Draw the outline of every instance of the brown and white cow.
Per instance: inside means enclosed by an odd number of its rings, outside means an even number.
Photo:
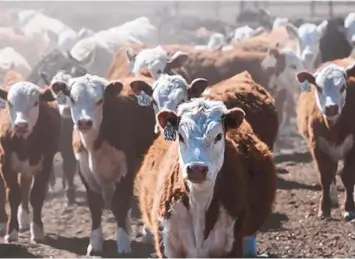
[[[209,100],[202,98],[195,98],[186,103],[179,105],[177,112],[166,110],[161,111],[156,115],[162,132],[150,148],[138,173],[135,182],[135,191],[139,198],[139,204],[143,217],[144,223],[153,234],[155,239],[155,246],[159,257],[177,258],[182,257],[241,257],[243,253],[243,238],[256,233],[270,213],[276,190],[276,173],[271,154],[267,146],[253,134],[252,129],[244,118],[245,114],[243,110],[239,108],[228,109],[221,101]],[[168,140],[178,140],[171,142],[167,142],[164,137]]]
[[[344,215],[345,220],[349,220],[355,217],[355,209],[353,195],[355,180],[355,149],[354,145],[355,123],[353,119],[355,100],[355,62],[348,59],[343,59],[325,63],[318,68],[315,75],[305,71],[298,74],[298,78],[300,82],[305,84],[304,89],[300,96],[298,106],[298,127],[300,132],[307,141],[317,170],[318,171],[322,188],[322,195],[320,200],[319,217],[330,217],[332,203],[337,205],[337,194],[335,186],[335,178],[339,161],[344,161],[344,167],[341,172],[341,178],[345,188]]]
[[[130,201],[133,194],[133,180],[144,154],[155,138],[153,130],[154,124],[154,113],[150,107],[140,107],[137,103],[137,99],[131,91],[129,85],[132,79],[128,78],[122,81],[108,81],[101,77],[88,74],[84,76],[69,79],[68,84],[61,82],[56,82],[50,86],[57,95],[61,90],[70,100],[70,106],[71,116],[74,124],[73,141],[74,153],[79,165],[79,174],[86,188],[87,196],[92,219],[92,228],[89,245],[87,249],[87,254],[98,254],[102,252],[104,239],[101,228],[101,217],[104,206],[102,200],[111,207],[117,223],[117,245],[118,253],[129,253],[131,249],[128,233],[129,227],[126,221],[129,215]]]
[[[36,241],[41,241],[44,237],[42,218],[41,213],[50,175],[52,170],[53,160],[55,153],[57,152],[60,129],[60,119],[58,111],[53,103],[47,103],[55,100],[50,89],[41,89],[35,84],[25,81],[21,81],[10,86],[8,91],[5,89],[0,89],[0,98],[6,102],[6,107],[0,111],[0,158],[1,174],[6,186],[7,193],[7,197],[10,207],[10,213],[7,225],[5,240],[7,242],[16,241],[18,237],[19,223],[17,218],[18,208],[21,202],[21,195],[27,195],[27,190],[22,190],[19,185],[18,180],[18,173],[22,173],[22,177],[27,177],[29,182],[33,178],[34,182],[30,192],[30,201],[33,212],[32,220],[30,226],[31,240]]]
[[[205,91],[208,85],[207,79],[202,78],[198,78],[194,80],[188,85],[185,79],[179,75],[173,75],[163,74],[151,85],[142,80],[134,80],[130,85],[134,93],[138,96],[138,101],[145,98],[146,102],[141,102],[140,105],[152,105],[156,113],[165,109],[176,111],[178,106],[182,103],[194,98],[202,96],[210,99],[223,101],[228,108],[241,107],[246,113],[246,119],[250,124],[253,129],[254,133],[272,149],[276,139],[279,124],[278,119],[278,115],[275,106],[275,102],[271,95],[261,86],[255,82],[247,71],[245,71],[210,87]],[[158,125],[156,124],[155,132],[157,133]]]

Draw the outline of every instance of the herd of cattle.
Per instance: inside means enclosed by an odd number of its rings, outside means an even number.
[[[245,24],[235,30],[233,37],[202,28],[197,31],[210,41],[204,45],[159,45],[155,26],[145,17],[103,31],[95,32],[84,29],[78,33],[63,23],[34,10],[18,12],[16,25],[12,28],[0,28],[1,39],[0,66],[3,84],[0,90],[1,105],[0,118],[0,229],[3,233],[5,242],[17,241],[19,231],[30,230],[31,241],[40,242],[45,237],[41,213],[46,194],[53,181],[53,158],[59,151],[63,159],[63,175],[68,207],[75,203],[75,187],[73,179],[77,170],[85,188],[92,221],[92,229],[87,250],[88,255],[102,254],[104,240],[101,225],[101,216],[105,208],[111,209],[117,222],[117,253],[131,253],[130,236],[130,204],[133,197],[137,197],[144,226],[145,242],[153,242],[158,257],[241,257],[257,255],[256,234],[271,212],[277,187],[273,151],[278,148],[277,136],[289,134],[292,127],[291,119],[296,115],[299,132],[307,141],[319,175],[322,193],[319,205],[319,217],[330,217],[332,205],[338,202],[335,181],[338,162],[345,161],[341,176],[345,189],[344,220],[355,219],[354,189],[355,179],[355,149],[354,145],[355,121],[351,119],[355,108],[355,59],[351,57],[355,36],[355,12],[343,19],[337,18],[326,20],[319,24],[305,23],[297,27],[285,18],[276,18],[270,30],[262,26],[253,29]],[[5,209],[6,202],[10,208],[8,216]],[[30,217],[29,203],[33,209]]]

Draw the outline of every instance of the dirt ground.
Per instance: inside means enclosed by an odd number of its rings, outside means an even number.
[[[320,220],[317,216],[317,211],[320,194],[320,187],[318,183],[318,179],[304,141],[299,135],[295,134],[286,138],[282,138],[284,148],[275,155],[275,161],[280,172],[278,176],[278,189],[273,212],[258,236],[259,254],[267,253],[271,257],[355,257],[355,235],[353,223],[344,221],[341,216],[341,208],[332,210],[332,218],[327,220]],[[43,244],[30,244],[28,232],[22,233],[18,243],[13,245],[0,245],[0,257],[85,257],[91,225],[90,215],[85,202],[85,193],[78,177],[76,183],[78,188],[76,205],[66,208],[60,182],[59,180],[55,186],[55,190],[50,193],[44,207],[43,216],[46,238]],[[133,205],[132,215],[134,220],[132,228],[132,254],[120,257],[154,257],[154,251],[152,245],[142,243],[141,224],[137,208]],[[106,240],[104,246],[104,257],[117,257],[115,237],[116,226],[114,218],[111,212],[105,211],[102,224]],[[340,203],[343,198],[343,189],[339,177],[337,181]]]

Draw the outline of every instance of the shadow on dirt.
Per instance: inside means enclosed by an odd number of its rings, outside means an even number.
[[[0,257],[3,258],[37,258],[36,256],[29,252],[28,251],[26,248],[18,244],[0,244]]]
[[[318,185],[309,185],[293,181],[283,179],[279,177],[277,179],[277,189],[287,190],[296,189],[302,189],[314,191],[320,191],[321,189],[322,188]]]
[[[54,248],[62,250],[66,250],[73,253],[80,255],[85,256],[87,247],[89,240],[87,237],[83,238],[72,237],[70,238],[62,236],[52,234],[48,234],[46,238],[46,244]],[[154,247],[150,244],[144,244],[146,243],[131,241],[131,248],[134,253],[120,255],[117,253],[116,242],[115,240],[105,240],[104,244],[102,257],[107,258],[128,258],[147,257],[154,252]]]
[[[281,213],[277,212],[274,212],[269,216],[263,226],[261,227],[260,232],[275,231],[284,231],[283,224],[289,220],[289,219],[286,214]]]
[[[309,152],[300,153],[298,152],[293,152],[295,153],[291,153],[281,154],[275,155],[274,161],[276,164],[290,161],[298,163],[308,163],[312,161],[312,158]]]

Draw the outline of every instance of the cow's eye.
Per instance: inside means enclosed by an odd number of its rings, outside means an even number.
[[[296,70],[297,68],[297,66],[295,65],[290,65],[290,68]]]
[[[222,139],[222,133],[220,133],[215,137],[214,142],[215,144]]]
[[[179,142],[184,143],[184,139],[180,133],[178,133],[179,141]]]
[[[316,86],[318,92],[321,93],[323,92],[322,88],[318,86]]]
[[[12,108],[13,106],[8,100],[8,104],[9,108]]]
[[[340,88],[340,92],[343,93],[344,92],[346,88],[345,84]]]
[[[101,99],[95,104],[100,105],[103,103],[103,99]]]
[[[34,107],[38,106],[38,102],[39,103],[37,100],[34,104]]]

